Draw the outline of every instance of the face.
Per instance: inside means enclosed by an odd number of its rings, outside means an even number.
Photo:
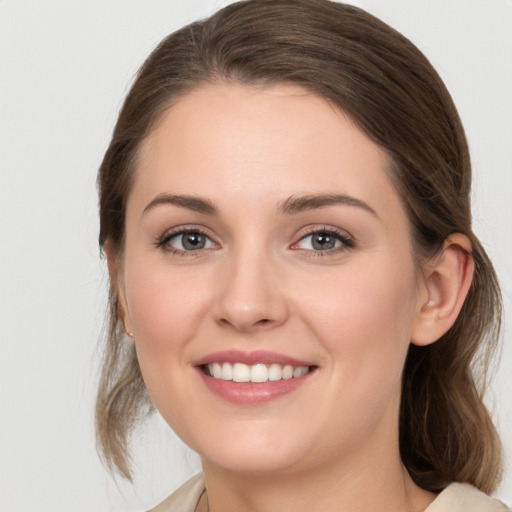
[[[231,85],[213,85],[193,91],[176,103],[164,116],[142,146],[135,179],[127,207],[125,250],[120,264],[118,285],[127,329],[133,333],[143,377],[156,407],[179,436],[202,456],[204,463],[240,472],[288,472],[348,460],[366,452],[376,455],[376,447],[396,445],[401,374],[420,300],[407,218],[399,197],[388,176],[389,159],[384,152],[340,112],[321,99],[297,87],[284,85],[263,89]]]

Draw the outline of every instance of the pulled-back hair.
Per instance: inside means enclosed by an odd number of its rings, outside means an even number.
[[[124,103],[98,175],[100,202],[100,247],[108,241],[118,256],[123,252],[127,200],[133,181],[138,149],[164,112],[185,94],[205,84],[228,83],[266,86],[292,82],[316,94],[348,114],[361,130],[386,151],[392,164],[391,177],[407,210],[417,263],[435,254],[449,234],[462,233],[470,239],[476,272],[468,295],[454,326],[437,342],[425,347],[410,346],[404,369],[399,425],[401,457],[414,482],[426,490],[438,491],[452,481],[468,482],[488,493],[496,487],[501,471],[501,445],[482,398],[487,378],[486,372],[499,337],[502,298],[492,265],[471,227],[470,194],[471,176],[470,159],[463,127],[448,91],[428,60],[409,40],[360,8],[324,0],[248,0],[229,5],[204,21],[193,23],[166,37],[143,64]],[[107,465],[130,479],[128,442],[131,430],[152,407],[143,382],[133,344],[125,340],[115,288],[111,283],[108,333],[96,408],[98,442]]]

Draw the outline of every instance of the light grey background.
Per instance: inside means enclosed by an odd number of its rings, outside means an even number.
[[[0,0],[0,473],[0,508],[1,512],[120,511],[144,510],[165,496],[198,467],[197,458],[176,442],[158,416],[138,433],[136,481],[133,487],[109,478],[96,457],[92,425],[95,378],[96,344],[100,333],[105,301],[106,269],[98,257],[95,176],[119,107],[136,70],[157,42],[173,30],[230,2],[210,0]],[[452,93],[466,127],[475,169],[474,202],[475,227],[494,261],[502,281],[508,322],[512,309],[512,227],[512,0],[362,0],[353,2],[382,18],[414,41],[437,67]],[[511,331],[507,324],[502,360],[489,401],[504,439],[506,454],[506,474],[497,495],[512,505],[512,362]]]

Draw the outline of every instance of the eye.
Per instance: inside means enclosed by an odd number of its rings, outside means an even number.
[[[346,248],[350,248],[354,246],[353,240],[347,235],[331,230],[317,230],[302,237],[293,247],[295,249],[323,252],[335,251],[342,250]]]
[[[165,235],[158,241],[157,246],[170,251],[183,252],[189,252],[212,248],[217,245],[205,234],[197,230],[186,230]]]

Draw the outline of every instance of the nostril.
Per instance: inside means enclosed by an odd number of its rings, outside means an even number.
[[[238,329],[243,329],[243,330],[261,326],[261,327],[265,326],[270,325],[274,322],[270,319],[265,318],[252,322],[248,322],[246,325],[243,321],[238,323],[226,318],[220,318],[219,321],[222,325],[228,326],[232,326]]]

